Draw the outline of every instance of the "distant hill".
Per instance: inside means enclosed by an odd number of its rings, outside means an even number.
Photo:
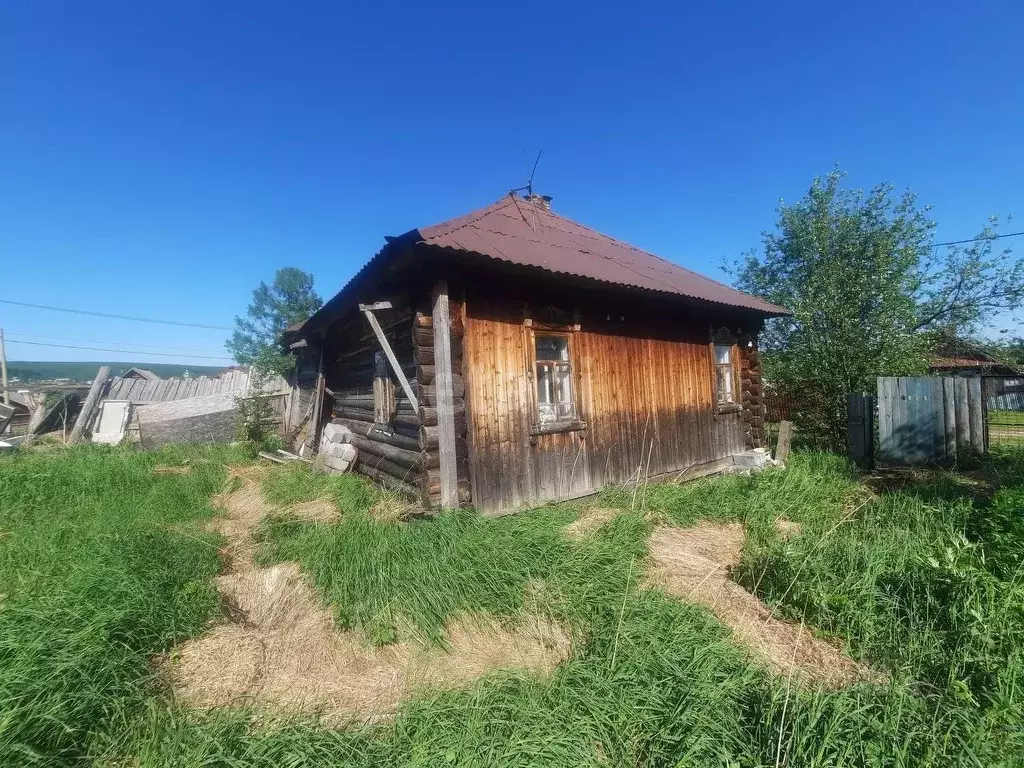
[[[16,378],[23,382],[65,378],[75,382],[91,382],[102,365],[110,366],[112,375],[117,375],[135,367],[144,368],[152,371],[162,378],[181,377],[186,371],[194,376],[215,374],[224,370],[227,366],[199,366],[157,363],[105,362],[66,362],[8,361],[8,374],[11,379]]]

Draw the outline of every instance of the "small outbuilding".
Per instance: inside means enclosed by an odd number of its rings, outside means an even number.
[[[689,478],[726,470],[765,443],[758,336],[766,319],[789,314],[784,309],[562,217],[550,209],[550,197],[507,195],[493,204],[455,219],[388,238],[385,247],[307,322],[289,329],[284,340],[298,358],[298,384],[312,417],[311,447],[329,419],[348,427],[359,453],[358,470],[431,506],[473,505],[484,513],[501,514],[546,501],[581,497],[609,485],[660,477]]]
[[[955,335],[947,334],[938,341],[929,364],[929,373],[938,376],[961,376],[965,377],[982,376],[1014,376],[1022,373],[1018,368],[999,359],[972,342]]]

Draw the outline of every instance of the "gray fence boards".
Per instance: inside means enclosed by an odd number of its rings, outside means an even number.
[[[986,406],[980,378],[904,377],[878,377],[879,458],[886,462],[908,464],[955,461],[960,447],[966,445],[978,453],[986,451]]]
[[[1024,412],[1024,378],[986,378],[985,385],[987,406],[990,411],[1009,411]]]

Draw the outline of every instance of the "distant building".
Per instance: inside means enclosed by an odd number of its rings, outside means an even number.
[[[120,376],[121,379],[140,379],[150,381],[157,381],[162,378],[150,370],[136,367],[133,367]]]
[[[944,338],[936,347],[929,365],[929,373],[941,376],[1013,376],[1021,373],[1020,369],[1001,360],[986,352],[977,345],[958,336],[951,335]]]

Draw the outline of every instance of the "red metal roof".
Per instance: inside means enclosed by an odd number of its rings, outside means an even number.
[[[414,237],[429,245],[476,253],[513,264],[648,290],[677,294],[695,299],[749,309],[768,315],[789,315],[789,310],[742,292],[570,220],[525,199],[509,194],[491,205],[455,219],[411,232],[401,238]]]

